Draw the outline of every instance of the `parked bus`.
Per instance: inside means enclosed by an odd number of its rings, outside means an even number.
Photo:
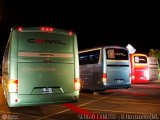
[[[80,82],[79,77],[79,67],[78,52],[78,48],[76,34],[68,31],[51,27],[15,27],[11,29],[11,30],[7,45],[5,51],[3,58],[2,75],[3,79],[2,80],[2,85],[7,102],[9,107],[29,106],[47,104],[56,104],[72,102],[77,102],[79,99]]]
[[[134,54],[130,54],[131,66],[131,72],[132,70],[131,75],[132,76],[131,79],[132,83],[148,83],[149,81],[149,67],[147,57],[148,56],[144,54],[140,54],[136,53]]]
[[[158,73],[159,75],[158,67],[159,67],[158,63],[158,59],[155,57],[148,57],[149,71],[149,80],[158,80]]]
[[[79,51],[80,72],[81,84],[81,90],[98,91],[102,91],[108,89],[124,88],[128,88],[131,87],[131,81],[130,74],[131,72],[130,67],[129,54],[127,49],[123,47],[113,46],[103,46],[105,47],[93,48]]]

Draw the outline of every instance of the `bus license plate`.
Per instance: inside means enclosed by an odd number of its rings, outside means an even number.
[[[124,83],[124,80],[118,79],[114,81],[119,84],[121,83]]]
[[[46,94],[53,93],[53,89],[51,88],[42,88],[41,92],[43,93],[41,94]]]

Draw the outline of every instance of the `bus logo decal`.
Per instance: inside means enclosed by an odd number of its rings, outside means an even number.
[[[127,56],[123,53],[119,52],[116,53],[113,49],[109,49],[107,52],[108,56],[108,58],[115,58],[115,56]]]
[[[51,45],[51,43],[59,45],[65,45],[67,44],[59,40],[50,40],[46,39],[48,40],[38,39],[28,39],[27,41],[30,43],[42,44],[46,43],[50,43]]]
[[[23,66],[22,70],[27,72],[27,71],[40,72],[52,72],[56,71],[56,68],[48,67],[26,67],[28,66],[24,67]]]
[[[33,41],[38,44],[42,44],[46,41],[41,39],[37,39]]]
[[[123,56],[127,56],[123,53],[113,53],[116,55]]]

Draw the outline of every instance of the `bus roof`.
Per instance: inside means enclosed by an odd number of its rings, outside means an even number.
[[[111,45],[113,46],[107,45],[109,46],[103,46],[97,47],[89,48],[82,50],[79,51],[79,53],[87,52],[95,50],[99,50],[103,48],[120,48],[128,50],[127,49],[127,48],[120,46],[115,46]]]
[[[73,31],[72,31],[61,29],[56,28],[52,26],[39,26],[41,27],[36,26],[32,27],[34,26],[31,27],[27,26],[16,26],[12,28],[11,27],[11,31],[15,31],[26,32],[54,32],[55,33],[67,35],[68,33],[68,35],[72,35],[73,33]]]
[[[142,53],[135,53],[130,55],[137,56],[146,56],[147,58],[147,55]]]

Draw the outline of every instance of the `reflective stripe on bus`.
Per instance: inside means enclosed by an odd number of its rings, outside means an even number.
[[[105,60],[108,62],[128,62],[128,60]]]
[[[25,57],[54,57],[67,58],[73,58],[73,54],[71,53],[49,53],[35,52],[18,52],[18,56]]]

